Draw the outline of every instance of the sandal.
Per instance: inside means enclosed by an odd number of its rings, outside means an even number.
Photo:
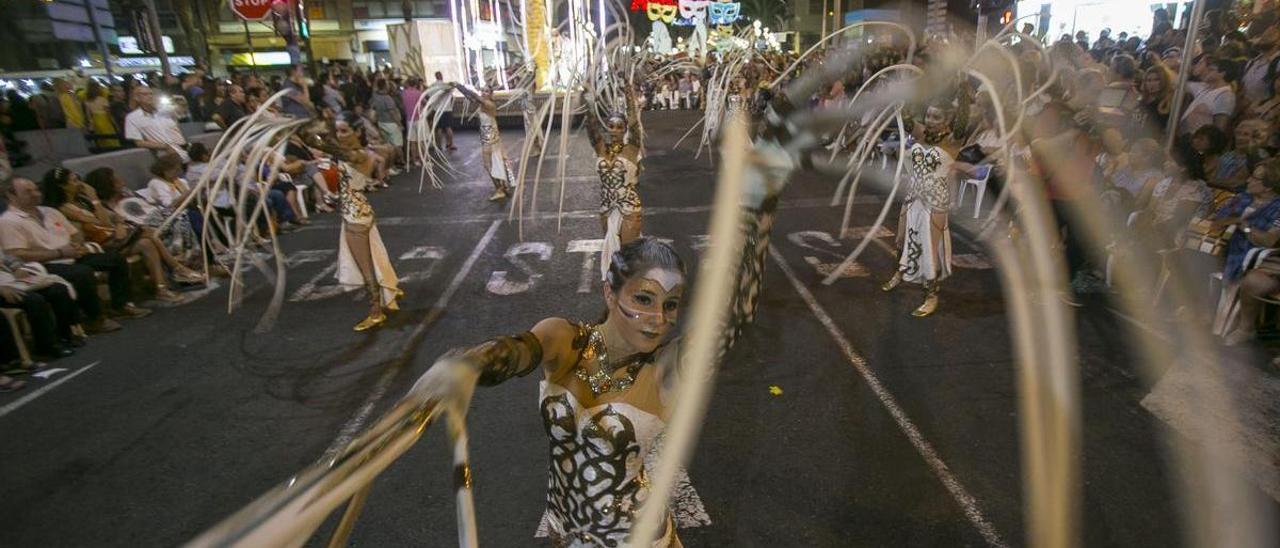
[[[16,379],[4,375],[0,375],[0,392],[12,392],[21,389],[26,385],[26,381]]]

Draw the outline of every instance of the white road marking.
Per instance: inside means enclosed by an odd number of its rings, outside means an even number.
[[[999,534],[985,516],[977,501],[967,490],[920,432],[861,356],[854,350],[853,346],[812,294],[798,278],[775,247],[770,246],[769,251],[772,258],[817,319],[826,329],[848,360],[874,393],[915,448],[989,545],[1000,547],[1007,546]]]
[[[302,250],[289,255],[286,260],[287,266],[294,267],[303,264],[317,262],[322,262],[327,260],[337,252],[333,249],[322,249],[318,250]]]
[[[71,373],[66,376],[22,397],[0,409],[0,417],[4,417],[45,394],[64,383],[87,371],[100,363],[100,361],[95,361],[84,367]]]
[[[508,279],[508,270],[493,270],[486,286],[487,291],[494,294],[507,296],[526,292],[533,288],[542,277],[541,273],[535,271],[521,256],[526,255],[532,255],[544,262],[550,260],[554,250],[549,242],[520,242],[512,245],[503,256],[509,262],[526,277],[526,281],[517,281]]]
[[[42,370],[31,375],[34,378],[48,379],[53,376],[57,374],[69,371],[69,369],[63,368],[50,368]]]
[[[399,368],[388,367],[377,380],[373,388],[351,419],[346,422],[324,454],[324,458],[330,458],[350,443],[363,428],[374,408],[383,398]],[[452,280],[414,331],[406,340],[406,345],[418,339],[437,315],[445,309],[449,302],[469,273],[480,256],[494,237],[501,221],[495,220],[490,225],[488,229],[476,245]]]
[[[566,251],[570,253],[580,253],[584,255],[577,293],[582,294],[590,293],[594,284],[600,277],[599,271],[596,267],[597,258],[603,248],[603,239],[584,239],[569,241]]]
[[[334,284],[319,285],[319,282],[326,278],[332,278],[338,266],[336,261],[323,269],[300,287],[288,298],[289,302],[297,302],[321,300],[358,289],[358,286],[345,286]]]

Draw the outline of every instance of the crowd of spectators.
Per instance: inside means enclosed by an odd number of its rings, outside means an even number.
[[[42,367],[44,362],[73,354],[90,336],[122,329],[118,319],[144,317],[153,311],[133,304],[142,296],[171,307],[186,303],[182,290],[205,284],[204,268],[213,276],[225,276],[239,193],[237,188],[225,188],[209,199],[192,189],[209,170],[222,170],[205,145],[187,142],[179,122],[204,122],[210,130],[227,132],[278,92],[283,94],[262,115],[312,120],[285,145],[279,178],[267,182],[265,171],[248,190],[248,210],[265,201],[267,215],[251,230],[252,244],[266,245],[266,235],[288,233],[309,222],[307,213],[331,213],[338,204],[338,148],[334,137],[339,131],[355,133],[372,158],[370,173],[374,190],[387,188],[389,179],[405,168],[406,120],[410,120],[425,83],[416,78],[402,78],[389,70],[370,72],[333,67],[312,80],[301,65],[282,75],[265,78],[247,73],[216,80],[199,71],[180,77],[153,77],[147,82],[131,79],[107,87],[93,78],[76,85],[68,78],[44,82],[41,92],[26,98],[11,92],[0,104],[0,128],[11,151],[15,132],[36,129],[79,128],[99,151],[134,146],[154,153],[148,181],[128,181],[108,166],[80,174],[60,166],[36,180],[5,174],[2,192],[6,208],[0,219],[0,308],[22,310],[30,327],[34,360],[22,362],[11,330],[14,323],[0,321],[0,363],[10,364],[0,371],[0,392],[20,388],[24,383],[9,375]],[[452,130],[448,132],[440,142],[451,147]],[[245,166],[230,166],[240,176]]]

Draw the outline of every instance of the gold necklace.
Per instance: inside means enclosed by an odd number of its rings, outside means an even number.
[[[616,364],[611,364],[603,336],[598,326],[587,325],[588,339],[578,364],[574,370],[575,376],[587,384],[594,395],[626,390],[634,384],[635,377],[641,367],[651,359],[651,354],[637,354],[622,360]],[[584,363],[595,362],[595,372],[587,372]],[[625,363],[624,376],[616,379],[615,374]]]

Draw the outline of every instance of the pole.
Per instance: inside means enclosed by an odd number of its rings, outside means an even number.
[[[306,10],[302,0],[297,0],[295,4],[296,17],[298,25],[297,33],[302,36],[303,25],[306,25],[306,32],[303,38],[308,61],[309,70],[313,77],[319,81],[319,74],[317,70],[316,60],[312,49],[311,30],[309,22],[307,19]]]
[[[1171,151],[1176,137],[1181,116],[1182,105],[1186,95],[1186,87],[1191,67],[1192,53],[1193,48],[1198,38],[1198,33],[1204,10],[1205,0],[1195,0],[1192,10],[1189,26],[1186,30],[1186,39],[1182,53],[1182,59],[1179,69],[1178,82],[1175,90],[1169,119],[1167,125],[1167,132],[1165,144],[1166,152]]]
[[[168,77],[171,73],[169,58],[164,46],[163,37],[155,4],[155,0],[143,0],[148,14],[153,42],[156,46],[161,65],[162,76]]]
[[[975,45],[980,47],[986,40],[988,21],[988,17],[985,12],[980,12],[977,21],[977,26],[975,30]]]
[[[834,10],[832,16],[832,28],[837,30],[844,27],[842,15],[842,4],[841,0],[834,0],[833,3]],[[843,35],[836,41],[843,42]]]
[[[821,39],[825,39],[827,35],[827,30],[829,7],[828,0],[823,0],[822,21]]]
[[[255,77],[257,76],[256,63],[256,51],[253,44],[247,20],[242,19],[243,26],[247,43],[251,53],[250,62],[251,72]]]
[[[86,1],[86,9],[90,26],[91,26],[94,39],[98,47],[103,60],[103,65],[109,81],[114,80],[114,78],[109,51],[105,42],[99,29],[93,4],[93,0]]]

